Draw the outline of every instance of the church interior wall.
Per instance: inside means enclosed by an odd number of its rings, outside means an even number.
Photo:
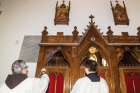
[[[24,36],[29,35],[41,35],[42,30],[44,26],[48,26],[49,35],[54,35],[58,32],[64,32],[65,35],[71,35],[74,26],[77,26],[80,33],[81,35],[84,30],[89,21],[89,15],[92,14],[95,16],[94,20],[104,34],[107,32],[107,26],[111,26],[114,33],[120,35],[122,31],[123,32],[128,32],[130,36],[131,35],[136,35],[137,33],[137,27],[140,26],[140,20],[139,15],[140,17],[140,12],[138,12],[140,8],[139,4],[140,2],[139,0],[125,0],[125,2],[130,23],[129,25],[122,25],[124,26],[115,25],[114,22],[113,18],[110,4],[110,0],[71,0],[71,4],[70,17],[69,25],[54,25],[54,20],[56,0],[0,0],[0,9],[2,12],[0,15],[0,84],[4,81],[8,73],[11,73],[11,65],[14,60],[18,59],[22,45],[24,37]],[[28,76],[34,76],[35,72],[36,64],[36,62],[28,62],[29,66],[29,70],[31,70],[31,71]],[[57,0],[61,2],[63,0]],[[66,0],[67,4],[68,0]],[[118,1],[122,2],[122,0]],[[111,0],[114,1],[116,0]]]

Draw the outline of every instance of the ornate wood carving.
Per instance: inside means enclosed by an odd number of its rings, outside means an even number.
[[[129,36],[128,32],[122,32],[122,35],[113,35],[113,31],[112,31],[110,26],[108,27],[107,36],[103,35],[105,36],[103,36],[106,41],[110,44],[114,44],[118,45],[121,44],[119,45],[124,44],[128,45],[127,44],[129,45],[130,44],[133,45],[131,44],[138,45],[140,41],[139,40],[140,34],[139,36],[140,32],[139,34],[140,31],[138,30],[137,36]]]
[[[42,37],[41,41],[42,43],[46,41],[46,37],[48,34],[47,27],[45,26],[43,31],[42,32]]]
[[[108,42],[114,42],[112,41],[113,39],[113,31],[111,30],[111,26],[109,26],[108,29],[107,33],[106,33],[108,37]]]
[[[40,71],[42,67],[46,67],[48,75],[51,72],[62,73],[64,77],[64,93],[70,93],[70,91],[73,86],[73,85],[78,78],[84,75],[83,69],[82,69],[80,65],[81,61],[84,57],[88,55],[88,50],[91,46],[95,46],[98,50],[99,57],[102,59],[105,59],[108,65],[109,66],[103,67],[105,66],[100,65],[99,70],[100,74],[104,76],[104,77],[107,81],[108,85],[109,85],[110,93],[121,93],[120,90],[120,83],[125,83],[125,81],[120,82],[120,78],[122,78],[118,75],[120,74],[119,68],[123,67],[122,66],[118,66],[122,56],[123,56],[123,46],[131,48],[132,46],[139,47],[140,45],[139,36],[139,32],[137,36],[129,36],[128,33],[124,32],[120,36],[118,35],[113,35],[113,30],[112,32],[111,27],[108,27],[107,36],[103,35],[93,21],[93,16],[90,16],[91,20],[89,23],[90,23],[82,36],[78,35],[78,32],[77,27],[74,27],[74,31],[72,31],[72,35],[68,35],[64,36],[62,32],[58,32],[57,35],[50,35],[46,34],[48,33],[46,26],[42,33],[42,40],[40,44],[40,49],[37,66],[36,75],[37,76],[39,76],[39,71]],[[48,61],[51,54],[52,55],[52,59],[56,59],[57,57],[62,60],[64,61],[62,62],[57,62],[51,61],[57,64],[54,65],[50,64],[48,64]],[[57,53],[62,55],[60,56],[56,55]],[[61,47],[60,51],[58,51],[58,47],[59,48]],[[130,64],[129,68],[133,67],[134,65],[132,67]],[[138,65],[135,65],[135,67],[138,67]],[[129,66],[125,66],[126,68]],[[67,59],[66,60],[66,61],[63,60]],[[138,69],[140,69],[140,68],[136,68]],[[126,92],[121,92],[124,93]]]
[[[118,52],[121,53],[120,55],[120,59],[119,57],[120,61],[119,65],[122,66],[140,66],[140,48],[137,46],[133,46],[129,47],[127,46],[123,46],[122,48],[121,46],[121,50],[123,50]]]
[[[73,36],[73,41],[74,39],[75,43],[78,37],[79,32],[78,31],[76,25],[74,28],[74,31],[72,32]]]
[[[114,19],[115,25],[129,25],[129,21],[126,8],[124,1],[123,2],[123,6],[119,4],[118,0],[116,0],[116,5],[114,6],[112,5],[112,1],[110,1],[111,6]]]
[[[64,0],[63,1],[63,3],[59,6],[58,7],[58,2],[57,0],[55,12],[54,24],[57,25],[63,24],[64,26],[64,24],[68,25],[69,23],[69,18],[70,6],[70,2],[69,0],[69,5],[68,6],[66,5]]]

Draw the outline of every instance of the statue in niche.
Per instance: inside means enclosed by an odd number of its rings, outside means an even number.
[[[89,50],[90,56],[89,54],[89,59],[94,60],[97,62],[97,57],[95,53],[97,52],[96,48],[94,47],[90,47]]]
[[[96,47],[91,46],[88,51],[89,51],[89,59],[94,60],[97,62],[99,62],[97,63],[101,66],[108,66],[106,60],[105,59],[101,57],[100,53],[98,52]]]
[[[124,7],[119,4],[117,0],[116,2],[116,6],[113,6],[111,1],[110,4],[111,2],[112,11],[114,19],[115,25],[129,25],[129,19],[128,18],[126,9],[124,1],[123,2]]]
[[[69,6],[66,6],[65,1],[63,1],[63,3],[59,6],[58,7],[58,2],[57,0],[56,9],[54,23],[55,25],[60,24],[67,24],[68,26],[69,22],[69,18],[70,4],[70,0],[69,2]]]

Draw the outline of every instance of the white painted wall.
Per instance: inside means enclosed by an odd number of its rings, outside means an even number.
[[[140,24],[140,20],[139,15],[140,17],[140,11],[139,13],[140,8],[139,3],[140,5],[140,0],[125,0],[129,18],[130,20],[130,25],[128,26],[115,26],[114,23],[110,6],[110,0],[71,0],[70,21],[68,26],[66,25],[59,25],[55,26],[53,22],[55,13],[55,8],[56,2],[57,0],[0,0],[1,3],[0,8],[3,12],[0,16],[0,84],[4,81],[8,73],[10,73],[10,69],[12,62],[18,58],[23,40],[24,35],[40,35],[42,31],[44,26],[48,26],[49,35],[50,34],[56,34],[56,32],[64,32],[64,34],[71,34],[72,31],[74,26],[77,26],[81,34],[84,30],[88,24],[89,20],[89,15],[92,14],[95,16],[95,20],[96,24],[100,26],[101,32],[102,32],[106,33],[107,29],[108,26],[112,26],[112,28],[114,32],[114,34],[121,34],[122,30],[124,32],[128,31],[130,35],[136,35],[137,31],[136,29]],[[30,63],[29,64],[29,70],[31,70],[32,71],[28,74],[33,77],[35,70],[36,64]],[[70,0],[66,0],[66,2],[68,1]]]

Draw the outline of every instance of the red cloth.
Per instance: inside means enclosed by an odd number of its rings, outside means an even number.
[[[63,93],[63,90],[64,80],[63,76],[60,72],[57,76],[57,80],[56,89],[56,93]]]
[[[138,73],[130,72],[132,73],[126,73],[125,76],[126,85],[127,89],[127,93],[140,93],[140,86],[139,88],[140,84],[140,74]]]
[[[53,73],[52,72],[49,76],[50,80],[49,86],[47,92],[45,93],[55,93],[55,80],[56,82],[55,78],[55,74]]]
[[[136,89],[136,93],[140,93],[140,75],[137,75],[135,78],[135,84],[136,86],[135,85]]]
[[[99,76],[100,76],[105,79],[105,70],[104,69],[100,69],[98,72]]]

